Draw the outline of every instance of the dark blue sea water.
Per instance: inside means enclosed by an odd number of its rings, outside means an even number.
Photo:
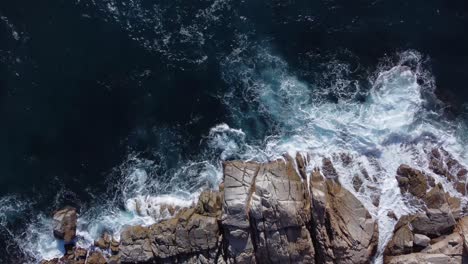
[[[263,88],[265,84],[255,84],[256,76],[274,85],[285,69],[302,85],[315,88],[307,91],[332,104],[339,104],[343,99],[364,104],[376,69],[387,61],[397,60],[402,52],[415,50],[421,57],[420,62],[433,78],[436,96],[426,102],[441,106],[444,117],[447,121],[464,119],[468,93],[466,78],[468,70],[468,2],[460,0],[367,1],[331,0],[234,1],[228,0],[53,0],[48,1],[16,0],[2,0],[0,6],[0,193],[0,263],[34,262],[33,244],[22,243],[33,219],[39,214],[47,216],[59,206],[69,204],[80,207],[85,215],[99,201],[113,199],[116,192],[121,196],[122,176],[138,156],[138,166],[145,167],[149,177],[170,185],[191,185],[194,171],[177,171],[189,161],[214,160],[227,153],[209,151],[211,129],[222,122],[243,131],[240,141],[262,145],[266,136],[297,127],[296,123],[283,124],[274,117],[294,115],[278,106],[265,107],[245,87]],[[157,186],[148,191],[155,195],[168,189]],[[428,80],[418,79],[418,84],[423,85]],[[275,95],[280,103],[283,97],[280,93]],[[125,207],[118,200],[114,207]],[[410,59],[406,66],[416,67]],[[142,165],[141,159],[152,164]]]

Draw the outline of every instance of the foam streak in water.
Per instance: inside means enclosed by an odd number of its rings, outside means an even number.
[[[463,154],[465,145],[457,135],[456,125],[443,120],[441,115],[427,107],[428,99],[434,101],[432,76],[422,68],[422,55],[411,51],[400,54],[398,61],[380,66],[370,78],[369,85],[364,101],[353,100],[352,95],[346,99],[341,86],[337,87],[343,96],[336,102],[330,102],[323,97],[319,87],[301,80],[292,74],[286,62],[263,49],[258,50],[256,57],[250,56],[246,49],[235,50],[222,64],[224,79],[232,88],[223,99],[232,111],[232,120],[225,120],[238,128],[233,128],[226,124],[221,124],[212,128],[202,146],[198,158],[182,162],[178,168],[165,175],[155,175],[153,162],[131,157],[128,166],[124,166],[117,199],[83,213],[80,217],[80,233],[83,243],[90,243],[105,230],[111,230],[116,236],[125,225],[150,224],[170,216],[167,205],[177,209],[191,205],[203,189],[217,187],[222,177],[222,160],[232,159],[266,161],[277,158],[286,153],[293,155],[298,152],[308,153],[311,159],[308,170],[321,165],[323,157],[331,158],[339,174],[341,183],[359,198],[379,222],[379,252],[381,252],[391,235],[395,222],[386,215],[391,209],[398,217],[418,209],[406,205],[398,189],[395,174],[399,165],[405,163],[419,169],[428,169],[427,153],[433,146],[440,146],[450,151],[457,159],[467,164]],[[55,251],[44,247],[45,240],[39,235],[33,241],[50,253],[39,253],[39,258],[53,256]],[[354,181],[359,178],[363,186],[355,190]],[[332,83],[353,83],[353,80],[336,80]],[[436,181],[445,184],[443,179],[434,174]],[[267,136],[258,137],[260,128]],[[366,91],[365,87],[358,87],[359,92]]]

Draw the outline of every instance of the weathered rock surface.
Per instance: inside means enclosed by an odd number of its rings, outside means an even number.
[[[93,251],[95,252],[90,253],[86,260],[86,264],[106,264],[108,263],[106,258],[99,252],[97,251]]]
[[[95,260],[92,259],[97,259],[98,258],[97,254],[101,254],[98,252],[94,254],[94,252],[90,252],[90,253],[95,255],[91,260],[91,261],[86,262],[87,254],[88,253],[86,249],[81,248],[77,247],[75,247],[68,250],[67,250],[65,254],[62,258],[58,259],[54,259],[47,261],[42,261],[41,264],[83,264],[87,263],[94,264],[100,264],[97,262],[92,262]]]
[[[94,244],[97,247],[103,250],[107,250],[110,247],[112,238],[111,235],[106,232],[101,236],[101,238],[95,241]]]
[[[413,196],[408,198],[408,202],[412,202],[411,198],[421,203],[421,212],[401,217],[395,227],[392,239],[388,242],[384,255],[385,263],[461,263],[466,257],[466,248],[464,251],[464,244],[468,221],[467,217],[460,219],[461,215],[461,202],[457,197],[452,197],[446,192],[441,184],[431,184],[432,179],[423,172],[413,169],[406,165],[401,165],[397,172],[397,178],[400,187],[403,194],[409,193]],[[401,177],[405,177],[404,184],[401,184]]]
[[[71,207],[66,207],[62,209],[55,212],[53,216],[53,233],[56,238],[64,240],[65,243],[71,243],[76,236],[77,218],[77,213],[75,208]]]
[[[232,161],[224,163],[224,181],[219,191],[207,191],[202,193],[197,204],[191,208],[182,208],[171,218],[149,226],[130,226],[125,228],[120,235],[120,241],[116,241],[109,235],[104,234],[102,238],[94,242],[96,246],[78,254],[76,249],[69,252],[61,259],[46,263],[58,263],[66,258],[69,264],[88,263],[291,263],[369,263],[374,255],[377,243],[378,231],[376,222],[358,199],[350,192],[341,186],[338,175],[331,160],[324,159],[321,170],[317,168],[311,176],[307,175],[308,158],[304,155],[298,155],[294,158],[288,157],[267,163]]]
[[[426,176],[420,171],[412,168],[407,165],[401,165],[397,171],[397,180],[402,191],[411,193],[414,196],[418,198],[422,198],[426,193],[429,187],[428,185]]]
[[[146,262],[152,260],[154,257],[153,251],[151,245],[151,241],[149,229],[148,227],[136,226],[131,226],[123,230],[121,234],[120,248],[121,260],[124,262]]]
[[[431,240],[430,238],[424,235],[420,234],[414,234],[414,246],[417,246],[424,247],[428,246]]]
[[[305,161],[301,160],[298,167],[299,173],[295,170],[294,163],[290,160],[280,160],[266,164],[234,162],[225,164],[225,212],[223,220],[223,227],[227,232],[226,236],[229,258],[233,262],[286,263],[369,263],[376,249],[378,233],[377,224],[359,201],[337,181],[338,175],[330,160],[324,158],[323,167],[324,173],[330,178],[326,178],[317,170],[312,174],[309,191],[306,181],[300,180]]]
[[[182,209],[174,218],[157,223],[148,227],[143,227],[139,226],[126,228],[122,233],[119,249],[122,263],[137,263],[153,261],[168,263],[178,262],[191,263],[219,263],[218,258],[220,255],[221,246],[220,241],[220,232],[218,222],[221,210],[221,194],[217,192],[203,192],[200,197],[199,202],[195,208]]]
[[[428,155],[429,162],[429,166],[432,171],[437,174],[445,177],[448,181],[452,183],[455,189],[463,195],[467,194],[467,190],[466,187],[468,170],[465,168],[445,150],[441,148],[434,148]]]
[[[464,248],[464,234],[463,228],[467,227],[468,218],[466,217],[460,221],[457,228],[453,233],[434,239],[421,250],[419,251],[412,250],[415,252],[396,256],[386,256],[385,263],[457,263],[466,263],[468,257]],[[415,239],[418,235],[414,235]]]
[[[412,218],[408,216],[402,216],[399,220],[394,228],[394,233],[392,239],[388,243],[384,254],[387,256],[391,256],[411,253],[413,248],[414,242],[414,236],[410,226],[410,222]]]
[[[321,263],[366,263],[370,262],[376,250],[378,235],[378,229],[376,221],[371,216],[362,203],[347,190],[342,187],[340,183],[333,178],[325,178],[317,169],[312,173],[310,187],[312,195],[313,225],[312,229],[317,245],[317,256]]]
[[[292,161],[280,160],[265,164],[245,162],[227,162],[224,166],[224,185],[225,191],[224,212],[222,224],[224,230],[227,247],[227,260],[231,263],[239,262],[244,263],[256,262],[261,263],[314,263],[314,250],[312,240],[308,228],[311,216],[309,195],[306,186],[297,172]]]

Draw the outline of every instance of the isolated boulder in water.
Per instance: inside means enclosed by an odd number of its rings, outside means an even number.
[[[75,208],[71,207],[66,207],[62,209],[55,212],[53,216],[53,230],[54,236],[58,239],[63,239],[66,243],[71,243],[76,236],[77,218],[77,213]]]

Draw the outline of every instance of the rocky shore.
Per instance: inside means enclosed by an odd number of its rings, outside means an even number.
[[[140,263],[370,263],[376,259],[379,234],[377,221],[354,195],[340,184],[340,178],[331,160],[327,159],[310,173],[306,172],[308,156],[299,154],[295,157],[286,157],[267,163],[229,161],[224,163],[224,179],[218,191],[204,191],[195,206],[176,210],[168,205],[167,209],[174,217],[149,226],[129,226],[122,231],[119,242],[106,233],[92,247],[84,249],[75,246],[72,241],[76,234],[76,210],[67,207],[54,214],[54,234],[57,239],[62,239],[69,245],[63,258],[43,261],[42,264],[67,263],[71,264]],[[461,195],[466,195],[466,170],[445,151],[436,149],[428,155],[431,172],[424,172],[402,164],[394,174],[406,202],[420,209],[416,213],[396,218],[395,214],[389,213],[397,221],[393,234],[383,253],[384,263],[462,263],[468,259],[468,218],[459,198],[452,196],[429,175],[433,173],[445,177]]]

